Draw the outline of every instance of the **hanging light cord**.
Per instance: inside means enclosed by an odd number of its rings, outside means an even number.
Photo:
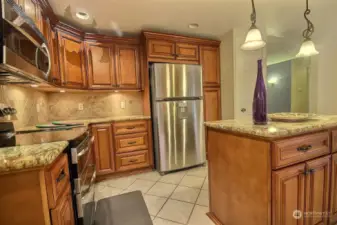
[[[312,22],[310,21],[308,17],[311,12],[311,10],[309,8],[308,0],[306,0],[306,9],[304,13],[304,17],[307,23],[307,30],[306,28],[303,32],[303,36],[306,40],[310,40],[311,37],[314,32],[314,26]]]
[[[251,0],[252,4],[252,11],[253,9],[251,16],[251,21],[253,26],[255,26],[256,22],[256,12],[254,0]]]

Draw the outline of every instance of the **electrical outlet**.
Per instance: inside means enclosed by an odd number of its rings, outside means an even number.
[[[84,106],[83,103],[79,103],[78,105],[78,109],[79,111],[83,111],[84,110]]]
[[[120,104],[121,109],[125,109],[126,104],[125,101],[121,101]]]

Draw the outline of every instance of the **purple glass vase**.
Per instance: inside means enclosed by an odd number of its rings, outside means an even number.
[[[261,125],[267,124],[267,106],[266,89],[263,76],[262,60],[258,60],[258,71],[255,89],[254,93],[253,106],[253,118],[254,124]]]

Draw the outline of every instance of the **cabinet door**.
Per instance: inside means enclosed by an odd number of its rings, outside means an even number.
[[[89,88],[96,89],[110,89],[114,86],[116,86],[115,71],[115,58],[113,55],[113,45],[104,44],[90,43],[85,43],[86,48],[88,72],[88,82]]]
[[[179,60],[197,61],[199,60],[199,46],[197,45],[182,43],[177,43],[176,46],[176,59]]]
[[[167,59],[175,59],[175,53],[176,55],[175,48],[175,43],[170,41],[160,40],[149,40],[148,43],[148,57],[158,58]]]
[[[60,200],[58,204],[55,208],[51,210],[51,214],[52,224],[55,225],[75,225],[74,219],[74,215],[72,201],[71,195],[70,193],[66,195],[61,199]]]
[[[68,35],[59,30],[58,35],[58,40],[60,48],[59,50],[60,58],[60,66],[63,83],[66,87],[80,88],[84,88],[86,85],[86,78],[84,56],[84,46],[82,40],[74,36]]]
[[[307,168],[308,174],[306,178],[306,203],[305,212],[316,212],[321,213],[319,212],[327,213],[328,211],[329,198],[330,170],[330,156],[326,156],[328,157],[323,157],[318,159],[307,162]],[[328,215],[323,215],[317,214],[319,215],[306,216],[305,219],[306,220],[305,225],[323,225],[327,224]]]
[[[92,128],[93,135],[95,136],[95,154],[96,166],[96,170],[99,175],[104,174],[106,174],[114,172],[115,168],[114,161],[114,155],[112,139],[113,138],[112,133],[112,129],[111,124],[102,124],[98,125],[94,125]]]
[[[273,172],[272,173],[272,189],[273,187],[272,207],[273,225],[304,225],[303,217],[299,215],[304,211],[305,185],[305,163],[289,167]],[[294,218],[294,214],[299,216],[299,220]],[[296,214],[296,210],[300,210],[300,214]]]
[[[330,219],[330,224],[336,224],[337,222],[337,153],[332,155],[332,160],[331,179],[331,184],[330,207],[330,214],[331,212]]]
[[[203,68],[203,82],[204,86],[219,86],[220,84],[220,63],[219,48],[216,47],[202,46],[200,48],[200,61]]]
[[[221,89],[219,88],[204,88],[204,120],[207,121],[211,121],[220,120],[221,118]]]
[[[116,70],[117,86],[120,88],[136,89],[140,87],[140,82],[139,78],[140,78],[139,48],[138,46],[130,45],[117,45],[116,48]]]

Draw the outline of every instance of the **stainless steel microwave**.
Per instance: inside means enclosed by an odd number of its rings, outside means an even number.
[[[8,84],[39,83],[49,79],[48,78],[51,67],[51,63],[50,54],[48,48],[47,41],[43,35],[39,30],[32,19],[27,16],[23,11],[20,6],[17,5],[14,0],[1,0],[1,10],[0,33],[0,42],[2,50],[0,48],[0,84]]]

